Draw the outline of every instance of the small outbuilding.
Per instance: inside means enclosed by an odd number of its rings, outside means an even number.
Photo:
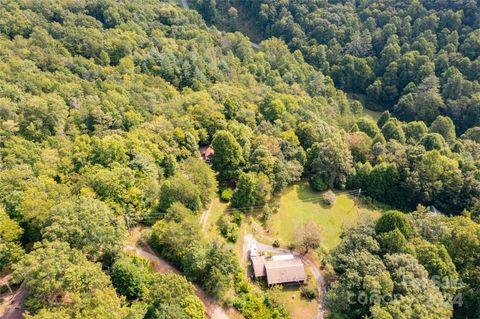
[[[256,278],[261,277],[265,277],[266,275],[265,265],[264,258],[263,256],[251,256],[252,266],[254,274],[254,275]]]
[[[207,146],[201,146],[199,149],[200,154],[202,159],[207,162],[209,163],[210,162],[214,155],[214,149],[209,145]]]

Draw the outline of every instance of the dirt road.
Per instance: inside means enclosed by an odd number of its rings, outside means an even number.
[[[200,217],[200,224],[202,228],[202,231],[205,231],[206,224],[208,220],[209,216],[213,206],[213,200],[212,200],[208,209],[204,211],[203,212]]]
[[[150,249],[146,248],[141,248],[137,246],[126,246],[126,249],[130,251],[135,251],[137,255],[144,257],[152,263],[153,267],[157,272],[161,272],[163,273],[171,271],[177,274],[181,274],[181,272],[172,265],[163,259],[154,254]],[[208,317],[212,319],[229,319],[229,317],[222,307],[215,303],[212,299],[208,297],[202,289],[197,285],[195,285],[196,290],[196,294],[201,300],[204,303]]]
[[[187,0],[181,0],[181,1],[183,8],[188,10],[189,9],[189,5]]]
[[[24,288],[23,283],[15,293],[12,299],[10,304],[5,312],[1,318],[2,319],[23,319],[23,313],[25,310],[22,306],[24,301],[26,297],[26,292]]]

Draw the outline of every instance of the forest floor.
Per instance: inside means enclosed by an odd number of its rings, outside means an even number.
[[[259,30],[258,22],[245,8],[241,3],[244,0],[237,0],[235,4],[235,8],[237,9],[238,17],[237,30],[243,34],[250,38],[253,48],[259,49],[252,44],[259,43],[264,39],[261,30]]]

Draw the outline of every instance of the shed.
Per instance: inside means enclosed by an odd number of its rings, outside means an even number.
[[[253,256],[251,257],[252,265],[255,277],[262,277],[266,276],[265,267],[264,257],[262,256]]]
[[[199,149],[200,154],[202,159],[207,162],[210,162],[214,154],[214,149],[209,145],[207,146],[201,146]]]

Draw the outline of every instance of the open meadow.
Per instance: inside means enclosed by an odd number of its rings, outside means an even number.
[[[286,246],[294,240],[294,236],[295,230],[303,224],[309,221],[314,221],[320,226],[322,247],[330,250],[340,243],[340,235],[343,227],[353,226],[358,221],[367,218],[377,219],[380,215],[378,211],[367,209],[355,204],[355,197],[346,193],[336,192],[336,202],[330,207],[322,203],[322,194],[311,190],[307,183],[302,183],[292,186],[286,190],[279,200],[279,212],[273,215],[267,223],[268,238],[279,239],[282,246]]]

